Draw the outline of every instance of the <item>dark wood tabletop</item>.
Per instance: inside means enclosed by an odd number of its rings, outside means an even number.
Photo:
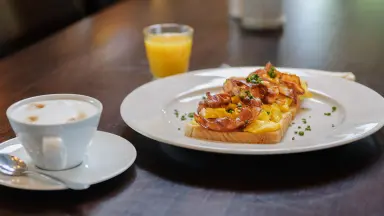
[[[383,153],[384,133],[383,129],[369,137],[345,146],[310,153],[269,156],[246,156],[222,155],[192,151],[169,146],[147,138],[133,131],[122,120],[119,109],[124,97],[139,86],[151,80],[143,43],[142,28],[150,24],[169,22],[185,23],[196,28],[190,70],[217,67],[224,63],[234,66],[259,65],[271,60],[277,66],[354,72],[359,82],[383,94],[384,42],[384,2],[351,0],[347,1],[324,0],[318,1],[296,0],[286,1],[285,13],[288,20],[281,31],[251,32],[242,30],[237,22],[228,18],[226,0],[131,0],[121,2],[91,17],[87,18],[40,42],[0,61],[0,142],[15,137],[4,114],[7,107],[16,101],[31,96],[53,93],[72,93],[83,94],[98,98],[105,105],[99,129],[122,136],[134,144],[138,152],[136,163],[124,173],[108,181],[95,185],[84,191],[37,192],[12,189],[0,186],[0,216],[24,216],[93,216],[206,215],[290,215],[294,216],[313,215],[384,215],[384,158]],[[356,106],[364,107],[358,100],[365,95],[356,95]]]

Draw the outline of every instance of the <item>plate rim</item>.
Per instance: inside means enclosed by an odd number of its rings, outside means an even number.
[[[111,133],[105,131],[97,130],[94,136],[96,136],[96,133],[106,135],[111,135],[124,140],[128,143],[128,148],[131,148],[132,152],[132,156],[129,162],[127,162],[125,166],[121,169],[117,170],[112,174],[106,177],[98,179],[99,180],[95,181],[91,184],[89,185],[94,185],[108,180],[113,178],[119,175],[128,169],[133,165],[136,160],[137,156],[137,151],[133,144],[128,140],[118,135]],[[30,187],[28,188],[24,186],[11,184],[5,184],[1,182],[0,181],[0,185],[5,187],[17,189],[21,190],[38,191],[55,191],[70,190],[70,189],[58,184],[55,186],[42,188]],[[0,143],[0,150],[4,149],[6,147],[17,144],[21,144],[17,137],[15,137],[4,141]],[[0,174],[0,179],[2,175],[3,174]],[[12,143],[15,142],[17,143]]]
[[[326,149],[349,144],[374,134],[384,126],[384,121],[379,122],[376,126],[365,132],[359,134],[352,138],[344,140],[315,144],[317,145],[306,146],[278,149],[238,149],[222,148],[206,146],[190,145],[171,140],[167,140],[160,137],[154,136],[134,126],[135,124],[123,116],[123,107],[126,105],[130,95],[137,90],[145,88],[155,82],[159,82],[161,80],[153,80],[138,87],[128,94],[121,103],[120,108],[120,114],[124,122],[132,129],[142,135],[156,141],[178,147],[200,151],[224,154],[253,155],[271,155],[286,154],[301,153]],[[263,66],[242,66],[240,67],[218,68],[210,68],[191,71],[187,73],[174,75],[161,79],[162,80],[176,79],[182,76],[192,76],[206,72],[208,73],[212,71],[219,70],[238,69],[243,70],[247,69],[252,70]],[[307,72],[320,71],[322,70],[301,68],[277,67],[281,70],[299,70],[311,77],[323,77],[327,75],[309,73]],[[360,83],[348,80],[338,77],[332,77],[332,79],[337,79],[343,82],[351,82],[372,92],[383,98],[378,92]],[[223,142],[216,142],[218,143],[227,144]],[[272,145],[278,145],[279,143],[275,144],[269,144]],[[217,141],[209,141],[213,143]]]

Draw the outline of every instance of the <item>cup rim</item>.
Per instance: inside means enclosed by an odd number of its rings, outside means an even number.
[[[89,119],[101,114],[103,110],[103,104],[97,99],[86,95],[76,94],[68,94],[62,93],[64,94],[51,94],[39,95],[22,99],[12,104],[7,108],[6,113],[7,118],[19,124],[21,124],[29,126],[41,127],[54,126],[71,125],[78,124],[85,121],[89,120]],[[88,102],[92,104],[97,107],[97,112],[94,114],[84,119],[82,119],[78,121],[63,123],[47,124],[32,124],[27,122],[23,122],[16,119],[11,116],[11,112],[17,107],[27,103],[30,103],[34,101],[40,100],[41,97],[42,98],[41,100],[65,99],[82,100]]]
[[[191,36],[194,32],[194,29],[190,26],[185,24],[175,23],[157,23],[159,24],[154,24],[144,27],[143,32],[145,34],[152,34],[150,33],[149,33],[149,29],[150,29],[157,26],[172,27],[179,26],[186,27],[188,30],[185,32],[181,32],[176,34],[184,34],[186,35],[191,34]]]

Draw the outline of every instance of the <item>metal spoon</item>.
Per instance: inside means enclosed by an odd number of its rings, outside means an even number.
[[[70,189],[77,190],[81,190],[89,188],[89,185],[72,182],[66,181],[52,175],[36,171],[30,171],[24,161],[14,156],[6,154],[0,154],[0,172],[6,175],[13,176],[17,176],[28,175],[30,174],[35,175],[53,180],[65,186]]]

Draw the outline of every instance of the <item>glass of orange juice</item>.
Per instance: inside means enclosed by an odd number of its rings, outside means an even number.
[[[160,78],[187,72],[189,67],[189,62],[192,46],[193,30],[190,26],[170,23],[168,24],[156,24],[144,28],[144,43],[145,41],[146,52],[151,72],[155,78]]]

